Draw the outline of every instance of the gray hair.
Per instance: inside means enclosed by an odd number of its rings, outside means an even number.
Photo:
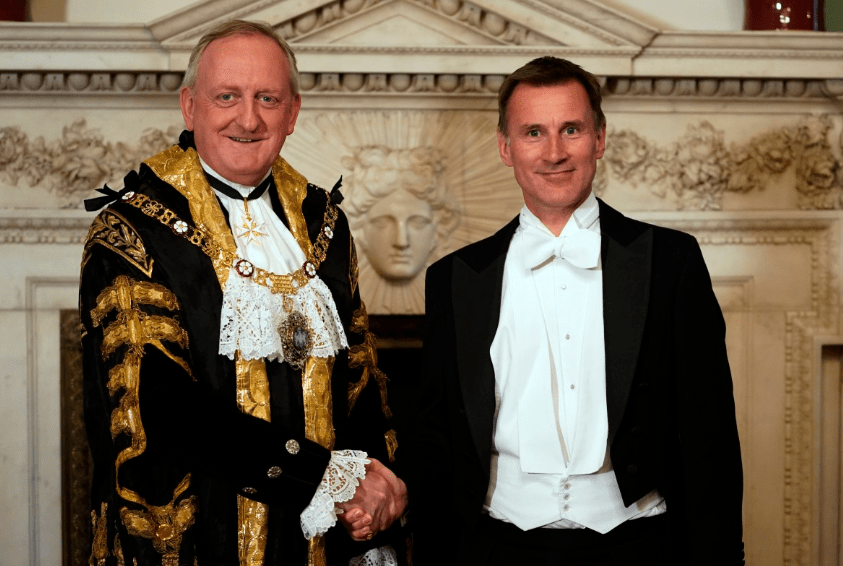
[[[237,35],[262,35],[268,37],[277,43],[285,54],[289,63],[290,71],[290,90],[295,97],[299,92],[299,75],[295,56],[287,42],[276,32],[269,23],[265,22],[238,20],[230,20],[219,25],[201,37],[191,54],[187,68],[183,79],[182,86],[192,88],[195,84],[199,62],[204,51],[211,42],[226,37]]]

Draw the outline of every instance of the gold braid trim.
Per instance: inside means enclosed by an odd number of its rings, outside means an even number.
[[[269,506],[238,494],[237,498],[238,512],[238,550],[240,566],[263,566],[268,532],[268,520]],[[238,351],[235,356],[237,403],[240,411],[266,421],[271,421],[269,384],[264,360],[244,360]]]
[[[102,501],[99,518],[95,509],[91,511],[92,530],[93,534],[92,551],[89,560],[89,566],[104,566],[109,555],[108,545],[107,512],[108,504]]]
[[[189,487],[191,477],[188,473],[174,491],[173,499],[167,504],[162,506],[152,506],[144,504],[145,510],[131,510],[125,507],[121,509],[120,516],[129,534],[142,537],[151,540],[154,548],[162,555],[162,566],[178,566],[178,555],[181,544],[183,533],[194,524],[197,496],[189,496],[176,504],[176,499]]]
[[[100,292],[91,315],[95,327],[113,310],[118,311],[115,320],[105,328],[101,349],[104,359],[122,345],[129,345],[123,360],[109,371],[108,391],[112,397],[124,389],[117,408],[112,411],[111,420],[112,438],[125,432],[130,438],[130,446],[120,452],[115,461],[115,477],[116,491],[122,499],[141,505],[145,510],[120,509],[120,517],[130,534],[151,539],[156,550],[162,554],[162,566],[177,565],[179,549],[183,532],[193,524],[196,508],[196,496],[187,497],[176,505],[175,500],[191,485],[189,473],[176,488],[171,502],[163,506],[151,506],[137,493],[120,485],[119,470],[125,462],[145,452],[147,441],[141,418],[139,400],[140,370],[145,345],[154,346],[193,376],[187,363],[164,347],[162,340],[174,342],[184,348],[188,345],[187,335],[174,318],[145,314],[138,309],[137,305],[151,305],[175,311],[179,309],[175,296],[165,288],[157,284],[134,281],[123,274],[115,278],[114,285]]]
[[[331,377],[334,361],[333,357],[324,358],[308,357],[302,374],[304,402],[305,424],[305,436],[311,440],[330,450],[334,448],[335,438],[335,433],[333,425],[333,408],[331,386]],[[326,566],[325,539],[321,536],[316,536],[309,540],[308,557],[308,566]]]
[[[351,327],[351,331],[364,336],[363,343],[349,348],[349,368],[363,367],[361,378],[357,383],[349,384],[348,398],[349,408],[349,415],[360,394],[368,383],[370,377],[374,378],[378,385],[380,393],[382,411],[387,419],[392,419],[392,413],[388,403],[387,384],[388,378],[377,366],[377,337],[368,330],[368,316],[364,305],[361,301],[361,307],[353,313]]]
[[[158,284],[146,282],[138,282],[128,278],[129,285],[114,285],[101,291],[96,300],[96,306],[90,313],[93,326],[97,327],[105,316],[112,310],[117,309],[124,311],[130,309],[132,303],[146,304],[170,310],[179,310],[179,304],[174,294],[164,287]]]
[[[119,214],[111,210],[105,210],[95,218],[90,228],[86,239],[81,266],[82,272],[91,256],[91,248],[96,244],[102,245],[116,253],[138,269],[148,277],[151,277],[154,261],[147,253],[143,241],[135,230],[127,220]]]

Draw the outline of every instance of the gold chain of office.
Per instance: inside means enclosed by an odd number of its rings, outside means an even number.
[[[172,211],[159,202],[143,194],[130,191],[120,197],[123,201],[137,208],[146,215],[157,220],[169,228],[176,234],[198,247],[213,261],[220,260],[237,272],[242,277],[249,278],[256,283],[268,288],[275,294],[293,295],[307,284],[308,280],[316,276],[319,267],[326,256],[328,247],[334,234],[333,230],[338,214],[338,208],[328,200],[321,229],[312,249],[303,265],[293,273],[285,275],[278,275],[256,266],[247,260],[239,257],[233,252],[224,250],[214,240],[207,231],[189,224]]]

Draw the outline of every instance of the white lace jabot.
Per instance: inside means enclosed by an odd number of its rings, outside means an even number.
[[[315,357],[329,357],[348,346],[344,330],[329,289],[317,275],[294,295],[275,294],[269,289],[239,276],[232,267],[224,290],[220,326],[220,353],[232,359],[238,349],[243,359],[285,360],[284,348],[278,329],[286,320],[291,312],[299,312],[306,318],[311,335],[311,355]],[[229,197],[220,192],[215,192],[228,213],[239,257],[280,276],[294,272],[306,261],[306,257],[295,238],[272,209],[269,194],[267,190],[259,198],[249,202],[248,221],[243,201]],[[254,188],[235,184],[223,178],[202,161],[202,165],[209,174],[224,182],[245,196]]]

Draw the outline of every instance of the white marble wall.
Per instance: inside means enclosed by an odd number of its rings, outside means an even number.
[[[313,181],[329,188],[339,174],[350,175],[347,158],[360,146],[429,147],[445,157],[442,173],[461,208],[460,222],[435,251],[436,256],[488,234],[517,213],[521,200],[510,171],[499,162],[494,140],[495,90],[505,74],[541,53],[570,57],[606,79],[605,104],[610,132],[595,187],[608,202],[635,217],[692,232],[700,240],[726,317],[746,475],[745,521],[749,564],[777,565],[827,564],[837,544],[821,526],[821,502],[832,497],[817,479],[831,449],[819,442],[829,425],[829,407],[818,402],[831,370],[819,363],[821,344],[843,344],[840,268],[843,197],[843,113],[843,34],[741,33],[735,2],[709,2],[706,16],[697,3],[678,15],[672,2],[517,0],[373,0],[256,2],[212,0],[189,6],[150,4],[143,24],[131,25],[130,10],[117,3],[113,23],[27,26],[0,23],[0,306],[0,478],[0,564],[53,565],[61,561],[58,358],[58,311],[75,307],[81,244],[92,216],[77,207],[102,181],[118,186],[125,170],[172,140],[182,126],[175,92],[190,46],[207,26],[227,15],[269,20],[287,35],[300,57],[304,111],[282,154]],[[419,281],[392,287],[370,273],[360,283],[372,304],[401,297],[410,312],[418,311]],[[104,11],[87,12],[71,0],[67,19],[80,23]]]

